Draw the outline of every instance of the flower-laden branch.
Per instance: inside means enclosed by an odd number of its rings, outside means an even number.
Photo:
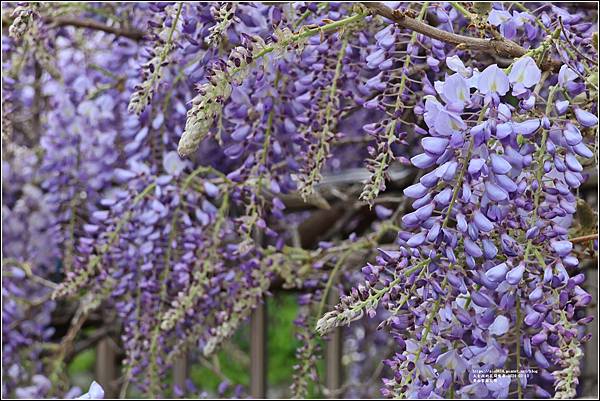
[[[15,8],[12,14],[14,18],[8,29],[10,38],[11,37],[18,42],[22,42],[24,48],[33,49],[35,60],[41,66],[55,79],[60,79],[60,73],[57,69],[53,58],[47,45],[47,38],[45,37],[46,25],[40,14],[40,4],[32,4],[24,3]],[[20,68],[17,68],[16,74],[18,74]]]
[[[111,247],[119,238],[120,233],[124,226],[128,224],[133,215],[132,211],[128,210],[118,221],[112,230],[105,233],[104,243],[100,243],[95,246],[94,251],[87,262],[85,268],[78,272],[69,272],[67,279],[60,284],[54,291],[52,295],[53,299],[75,294],[97,271],[98,268]],[[156,183],[151,183],[131,200],[131,208],[135,206],[151,193],[156,187]],[[100,212],[98,214],[104,217],[104,213]]]
[[[299,192],[305,202],[314,194],[314,187],[322,178],[321,172],[330,154],[330,145],[335,136],[333,131],[341,101],[338,94],[338,85],[342,69],[348,41],[347,35],[344,35],[339,51],[333,79],[329,84],[330,88],[325,109],[325,114],[323,127],[320,133],[316,134],[317,138],[317,143],[313,145],[308,145],[313,148],[314,157],[307,157],[306,165],[303,169],[300,178]]]
[[[198,94],[192,101],[192,108],[188,111],[185,129],[179,142],[178,151],[181,157],[187,157],[197,150],[200,143],[207,135],[224,104],[230,97],[233,84],[241,84],[251,71],[251,66],[258,60],[271,52],[280,53],[286,51],[288,47],[302,45],[306,39],[316,35],[334,31],[359,21],[366,17],[368,13],[359,13],[338,21],[331,22],[315,28],[300,29],[299,33],[294,34],[288,29],[277,32],[277,41],[272,44],[268,45],[259,37],[245,36],[244,46],[238,46],[231,52],[227,61],[216,63],[215,67],[208,72],[208,82],[200,85],[198,89]]]
[[[363,5],[373,13],[380,15],[396,23],[398,26],[409,29],[427,36],[459,47],[466,50],[479,51],[503,57],[516,58],[524,55],[529,51],[516,43],[502,37],[496,37],[492,39],[486,39],[470,37],[449,32],[436,28],[414,18],[411,14],[389,8],[382,3],[376,2],[364,2]],[[560,64],[553,61],[548,61],[541,65],[541,69],[547,69],[554,70],[559,68]]]
[[[397,131],[404,121],[400,117],[403,112],[407,109],[406,98],[410,86],[409,69],[414,60],[419,55],[413,54],[417,38],[417,31],[412,31],[404,52],[404,59],[400,60],[400,82],[397,88],[392,88],[397,92],[392,111],[387,112],[390,117],[387,123],[383,127],[379,127],[369,132],[376,138],[376,146],[371,153],[372,159],[367,160],[367,169],[370,171],[371,175],[360,195],[360,199],[367,202],[371,207],[375,198],[386,189],[386,181],[389,177],[388,169],[390,165],[396,158],[392,146],[396,143],[401,141],[403,135]],[[421,6],[420,12],[416,18],[419,22],[426,18],[429,7],[429,2],[425,2]],[[385,42],[386,35],[380,39]],[[415,104],[418,99],[414,99]]]
[[[175,9],[171,6],[165,6],[169,11],[162,15],[163,21],[159,23],[160,29],[154,35],[155,46],[150,51],[151,59],[141,66],[142,76],[142,82],[136,86],[136,90],[132,95],[128,107],[128,111],[140,115],[150,102],[162,77],[162,69],[169,63],[168,57],[175,46],[175,37],[174,35],[180,24],[180,18],[184,2],[180,2]],[[167,21],[171,25],[167,26]]]
[[[421,141],[424,152],[411,159],[413,166],[424,169],[438,166],[420,178],[419,183],[405,189],[405,194],[414,199],[415,211],[403,216],[404,227],[417,232],[399,232],[399,252],[382,253],[376,264],[363,267],[366,283],[353,289],[350,297],[342,297],[341,303],[318,322],[317,331],[324,334],[331,328],[360,318],[366,309],[373,318],[377,307],[383,306],[392,314],[385,322],[396,336],[401,352],[387,362],[398,374],[386,382],[386,395],[404,397],[422,396],[426,377],[447,381],[437,395],[451,395],[458,383],[460,394],[466,394],[476,385],[463,378],[469,362],[476,359],[468,347],[463,347],[460,334],[451,334],[453,320],[477,327],[489,350],[497,353],[499,360],[487,363],[495,367],[505,367],[512,363],[523,366],[525,356],[533,358],[541,368],[557,366],[555,390],[560,395],[571,394],[576,383],[578,350],[585,337],[575,333],[574,312],[589,303],[590,296],[577,285],[583,278],[582,274],[570,278],[562,263],[571,266],[577,262],[569,255],[573,244],[563,238],[567,231],[552,223],[551,204],[570,214],[575,212],[574,197],[568,189],[580,186],[582,166],[575,156],[592,157],[575,123],[558,119],[552,124],[549,119],[566,111],[555,96],[578,76],[564,66],[556,84],[545,91],[546,103],[537,111],[533,87],[540,82],[542,73],[531,56],[518,58],[506,71],[493,64],[481,72],[467,69],[458,58],[448,57],[445,64],[455,73],[435,83],[435,90],[446,104],[426,95],[422,111],[429,132]],[[569,115],[583,127],[594,127],[598,119],[573,105],[575,111]],[[500,348],[510,337],[519,342],[516,355],[510,355]],[[568,312],[539,309],[539,302],[551,305],[560,302],[568,307]],[[416,263],[430,264],[417,275],[405,274],[407,266],[420,266]],[[492,395],[501,396],[510,392],[511,381],[507,380]],[[510,93],[521,100],[512,110],[503,100]],[[480,321],[473,320],[473,311],[488,310],[489,316]],[[514,386],[519,397],[527,393],[527,386],[518,382]],[[494,229],[493,221],[500,222],[509,221],[507,229]],[[532,330],[542,326],[544,333],[534,337]],[[525,238],[526,245],[520,246],[513,238]],[[545,180],[546,174],[553,174],[554,180]],[[545,315],[547,324],[540,324]],[[551,156],[556,166],[553,171]]]

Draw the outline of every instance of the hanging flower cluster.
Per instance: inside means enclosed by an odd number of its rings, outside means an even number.
[[[571,191],[581,185],[583,168],[577,157],[590,158],[593,154],[583,141],[580,130],[597,125],[597,117],[567,105],[558,110],[557,92],[576,76],[568,66],[562,66],[557,84],[547,88],[546,104],[537,112],[538,94],[532,90],[540,81],[541,71],[529,55],[510,65],[508,73],[494,64],[481,71],[468,71],[459,58],[447,58],[446,65],[454,73],[435,83],[438,97],[427,96],[422,111],[429,133],[420,140],[424,152],[413,157],[410,162],[419,169],[433,169],[403,191],[407,197],[416,199],[412,205],[415,210],[402,218],[406,230],[399,234],[399,251],[381,251],[378,265],[370,265],[364,269],[367,285],[355,288],[335,309],[320,320],[317,329],[325,333],[330,327],[351,322],[366,312],[372,316],[380,303],[391,313],[386,321],[395,335],[401,352],[386,362],[398,373],[386,382],[386,395],[424,397],[434,393],[444,397],[453,393],[471,397],[506,397],[512,390],[522,397],[526,388],[543,393],[544,381],[526,376],[515,381],[505,378],[490,386],[473,379],[474,369],[485,371],[513,366],[522,369],[536,368],[553,373],[555,391],[563,396],[574,396],[581,342],[590,338],[579,328],[591,319],[580,314],[592,297],[580,287],[585,275],[576,271],[579,261],[571,253],[573,246],[568,239],[568,226],[576,210],[576,198]],[[518,99],[516,105],[508,104],[504,99],[511,95]],[[584,87],[573,88],[564,95],[573,96]],[[570,118],[555,118],[566,113]]]

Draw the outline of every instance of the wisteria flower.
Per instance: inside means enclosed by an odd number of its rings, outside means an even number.
[[[541,77],[541,71],[532,58],[528,56],[518,59],[513,65],[508,77],[510,82],[513,86],[513,95],[519,95],[525,92],[527,88],[530,88],[538,83]]]
[[[484,69],[479,76],[477,87],[480,92],[485,95],[491,95],[496,94],[502,96],[508,92],[510,85],[509,79],[506,75],[504,71],[495,64],[493,64]]]
[[[504,10],[500,10],[494,9],[489,12],[487,21],[494,26],[500,27],[500,31],[502,35],[511,40],[516,34],[517,25],[509,11]]]
[[[577,78],[578,76],[573,70],[566,65],[563,64],[560,69],[559,72],[558,77],[558,81],[559,85],[563,86],[563,87],[570,82],[571,82]]]
[[[96,381],[92,381],[92,382],[88,391],[88,392],[83,394],[79,397],[76,399],[103,399],[104,397],[104,390],[101,385],[99,385]]]
[[[470,96],[469,85],[463,76],[457,73],[447,77],[444,82],[438,81],[435,84],[436,89],[445,102],[453,107],[453,109],[462,110],[465,104],[470,101]]]

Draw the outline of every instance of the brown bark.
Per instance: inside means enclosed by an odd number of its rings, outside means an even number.
[[[433,27],[428,24],[413,18],[407,13],[400,10],[394,10],[378,2],[364,2],[363,5],[374,13],[393,21],[399,26],[438,40],[461,47],[462,49],[482,52],[502,57],[517,58],[526,54],[528,50],[516,43],[500,36],[488,39],[471,37],[457,34],[449,32]],[[561,66],[557,63],[551,60],[544,63],[541,67],[545,70],[554,70]]]

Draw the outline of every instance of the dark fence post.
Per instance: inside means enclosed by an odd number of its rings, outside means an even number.
[[[110,337],[107,336],[101,339],[96,346],[96,352],[95,375],[97,381],[103,388],[105,392],[105,398],[114,398],[117,394],[115,387],[117,376],[117,371],[115,345]]]
[[[180,391],[182,391],[185,397],[186,389],[186,380],[188,377],[188,372],[189,368],[188,361],[188,356],[186,353],[182,353],[173,363],[173,382],[174,386],[178,387]]]
[[[583,350],[584,356],[581,362],[581,376],[580,380],[581,386],[581,396],[585,398],[590,397],[594,397],[598,395],[598,357],[599,353],[598,348],[598,328],[597,324],[592,324],[587,327],[587,332],[592,334],[592,340],[585,343]],[[596,321],[598,317],[598,264],[596,259],[595,263],[586,263],[584,270],[586,277],[585,290],[592,295],[592,301],[587,308],[587,315],[592,315]]]
[[[326,386],[329,398],[336,398],[340,395],[335,392],[342,386],[342,366],[341,362],[342,356],[342,330],[340,327],[336,327],[329,335],[326,345],[325,364],[326,362]],[[333,288],[330,289],[327,302],[331,308],[334,305],[338,302],[337,291]]]
[[[252,398],[266,398],[266,388],[267,382],[266,378],[267,368],[266,342],[267,320],[266,299],[264,302],[256,307],[251,314],[251,319],[250,364],[250,394]]]

